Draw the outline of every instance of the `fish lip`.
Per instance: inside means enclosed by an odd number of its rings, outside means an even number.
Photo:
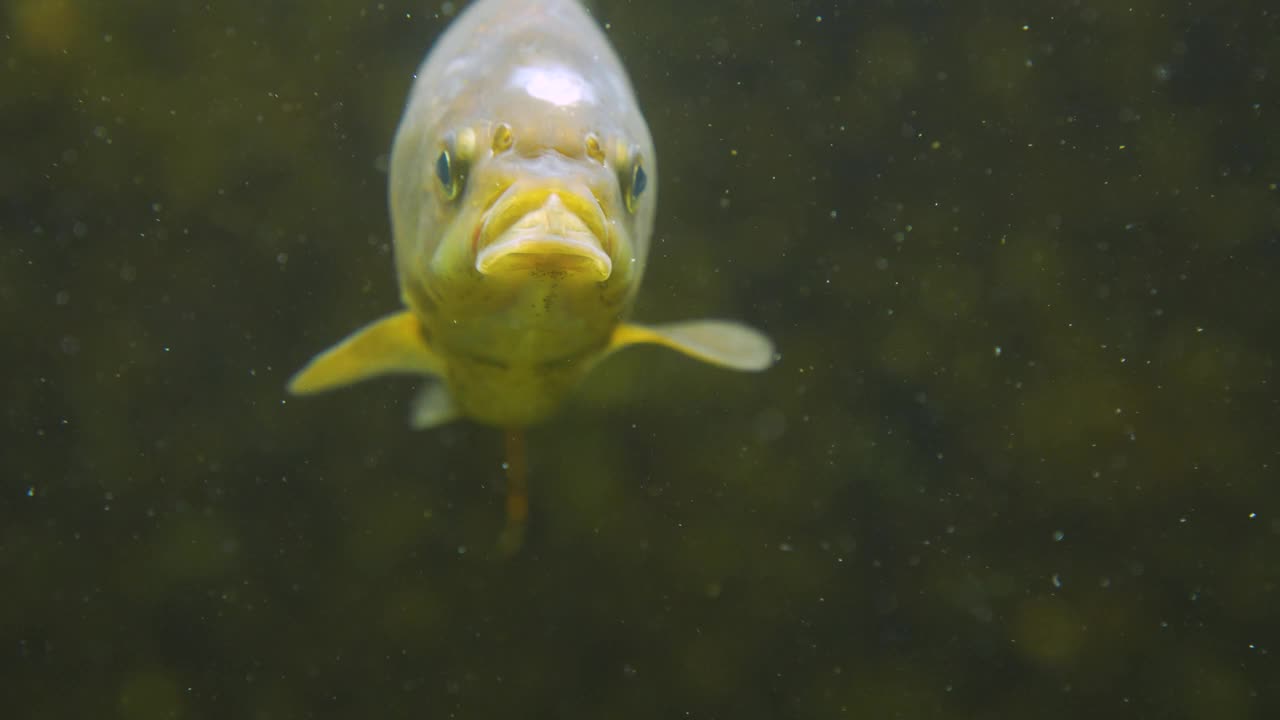
[[[580,272],[588,273],[595,281],[607,280],[612,270],[612,262],[595,237],[589,234],[549,235],[542,232],[512,230],[478,251],[475,264],[476,270],[485,275],[493,275],[509,271],[538,270]]]
[[[543,271],[562,272],[585,276],[596,281],[606,281],[612,273],[612,259],[608,251],[609,233],[603,210],[591,195],[558,188],[513,189],[503,193],[486,214],[475,240],[475,270],[484,275],[498,275],[513,272]]]

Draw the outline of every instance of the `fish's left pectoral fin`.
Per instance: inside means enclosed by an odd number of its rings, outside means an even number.
[[[698,320],[654,326],[645,326],[625,323],[615,328],[609,347],[610,351],[637,344],[654,344],[666,347],[698,360],[729,369],[743,371],[761,371],[771,366],[776,359],[774,346],[767,336],[755,329],[736,322],[712,320]]]
[[[442,374],[442,363],[426,342],[418,318],[411,312],[406,310],[380,319],[357,331],[333,347],[316,356],[292,377],[287,386],[290,393],[297,395],[317,393],[389,373],[406,373],[436,375]]]

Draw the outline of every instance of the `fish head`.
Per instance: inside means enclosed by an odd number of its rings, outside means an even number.
[[[642,276],[653,220],[656,197],[656,170],[647,129],[638,143],[620,128],[595,125],[574,111],[532,113],[526,108],[510,108],[510,121],[486,119],[454,126],[420,142],[412,158],[417,166],[411,200],[399,208],[393,191],[393,216],[397,216],[397,259],[403,281],[445,288],[464,283],[512,286],[532,279],[554,277],[559,284],[598,284],[613,291],[599,294],[623,303],[631,300]]]

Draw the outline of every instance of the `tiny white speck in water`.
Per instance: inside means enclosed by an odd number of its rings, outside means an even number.
[[[29,486],[26,492],[27,497],[31,498],[35,496],[35,489],[33,486]]]
[[[1059,574],[1056,573],[1051,576],[1051,583],[1054,588],[1062,588],[1062,582]]]
[[[1054,542],[1061,542],[1065,537],[1064,531],[1060,530],[1055,530],[1052,534],[1052,538]]]

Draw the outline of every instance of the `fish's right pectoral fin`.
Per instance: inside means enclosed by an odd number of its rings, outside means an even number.
[[[761,371],[771,366],[776,359],[774,346],[767,336],[755,329],[737,322],[714,320],[698,320],[654,326],[623,324],[615,329],[609,347],[610,351],[636,344],[654,344],[666,347],[698,360],[729,369],[743,371]]]
[[[289,392],[296,395],[317,393],[386,374],[401,373],[440,375],[443,367],[439,357],[429,346],[424,338],[419,320],[412,312],[406,310],[380,319],[360,329],[333,347],[316,356],[292,377],[287,386]]]

